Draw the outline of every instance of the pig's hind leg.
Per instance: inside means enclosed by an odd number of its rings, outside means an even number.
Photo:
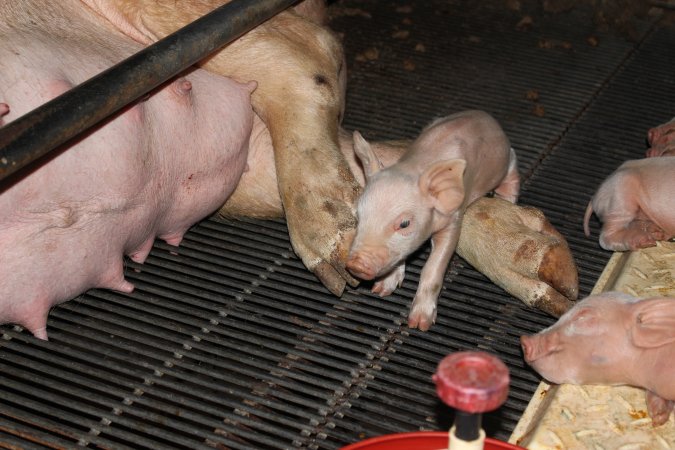
[[[657,241],[666,239],[666,236],[662,229],[649,220],[643,219],[636,219],[629,221],[613,220],[610,218],[603,226],[599,239],[600,244],[605,250],[620,251],[625,251],[651,247],[655,246]]]
[[[675,405],[674,401],[664,399],[650,391],[646,391],[646,401],[648,414],[652,418],[652,422],[654,426],[662,425],[667,422]]]
[[[646,155],[648,157],[671,156],[675,155],[675,117],[669,121],[649,130],[647,134],[648,138],[648,142],[651,147],[647,150]]]
[[[606,250],[615,251],[625,251],[654,246],[658,237],[663,233],[644,213],[640,203],[639,194],[643,189],[639,176],[629,170],[619,170],[605,180],[596,193],[591,201],[592,208],[603,223],[599,238],[600,246]]]
[[[510,159],[507,173],[504,179],[494,192],[500,197],[512,203],[516,203],[519,195],[520,183],[520,178],[517,165],[517,157],[512,147],[510,150]]]

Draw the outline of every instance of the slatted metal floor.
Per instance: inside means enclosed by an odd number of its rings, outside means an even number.
[[[517,338],[550,325],[554,319],[522,305],[457,257],[452,261],[441,296],[437,323],[426,333],[406,328],[406,317],[427,251],[423,249],[411,260],[403,287],[384,300],[362,288],[347,291],[341,299],[331,296],[292,253],[283,221],[218,221],[211,218],[195,226],[178,249],[158,242],[145,265],[127,264],[127,278],[137,286],[132,296],[95,290],[52,310],[48,326],[50,342],[39,342],[17,327],[0,326],[0,448],[282,449],[287,448],[334,449],[363,438],[400,431],[447,429],[452,422],[454,412],[437,400],[430,377],[441,357],[456,350],[479,349],[497,354],[509,366],[512,379],[510,396],[502,408],[483,417],[488,436],[507,439],[540,380],[523,362]],[[592,221],[593,238],[584,237],[581,226],[584,207],[600,182],[624,160],[643,157],[647,129],[671,118],[675,101],[675,62],[671,59],[675,27],[657,25],[654,17],[635,20],[637,40],[628,40],[618,32],[597,32],[589,11],[581,8],[562,14],[547,14],[538,9],[517,11],[478,2],[432,0],[422,2],[345,0],[331,4],[332,27],[343,34],[350,72],[345,127],[360,130],[370,139],[411,138],[432,118],[469,108],[486,109],[501,121],[519,156],[524,182],[521,203],[540,207],[568,240],[579,266],[581,295],[588,294],[610,255],[597,246],[598,222]],[[534,19],[529,31],[516,26],[527,12]]]

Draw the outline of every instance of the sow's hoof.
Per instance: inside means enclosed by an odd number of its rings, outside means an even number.
[[[464,217],[457,252],[465,260],[499,286],[529,306],[538,308],[557,318],[569,309],[578,295],[578,272],[572,255],[564,238],[550,223],[541,211],[535,208],[516,205],[496,197],[490,198],[485,197],[478,200],[468,207]]]
[[[283,197],[284,210],[288,226],[291,243],[296,254],[300,257],[307,268],[314,273],[328,290],[337,296],[341,295],[347,283],[352,286],[358,285],[358,281],[349,274],[345,267],[349,251],[356,229],[356,220],[353,206],[360,191],[358,184],[344,181],[330,183],[320,177],[306,177],[290,189],[287,185],[286,193]]]

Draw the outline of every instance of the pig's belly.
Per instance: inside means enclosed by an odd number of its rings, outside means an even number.
[[[124,112],[23,178],[0,184],[0,323],[19,323],[41,338],[46,338],[46,319],[50,307],[96,287],[130,292],[134,287],[123,279],[123,255],[130,255],[135,261],[143,262],[158,235],[172,244],[178,244],[187,228],[223,204],[236,185],[245,167],[252,117],[248,91],[230,80],[198,70],[188,76],[192,88],[188,100],[177,97],[174,84],[170,84],[143,102]],[[35,97],[20,97],[29,90],[15,84],[12,91],[0,91],[3,100],[18,110],[36,102]],[[53,87],[51,96],[58,95],[68,83],[57,77],[45,80],[43,73],[38,81],[21,77],[21,83]]]

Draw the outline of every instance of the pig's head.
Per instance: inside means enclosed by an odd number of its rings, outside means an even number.
[[[675,298],[656,298],[641,300],[620,292],[607,292],[584,299],[561,317],[557,323],[533,336],[521,336],[521,342],[525,360],[543,377],[552,383],[591,384],[625,384],[640,385],[640,373],[650,369],[644,367],[649,361],[649,351],[675,342]]]
[[[370,146],[359,133],[354,132],[354,149],[364,169],[366,180],[366,187],[357,204],[358,225],[347,263],[347,270],[361,279],[369,280],[385,275],[425,242],[435,232],[455,216],[464,200],[463,174],[466,163],[460,159],[447,160],[436,163],[417,174],[401,169],[397,163],[385,170]]]

